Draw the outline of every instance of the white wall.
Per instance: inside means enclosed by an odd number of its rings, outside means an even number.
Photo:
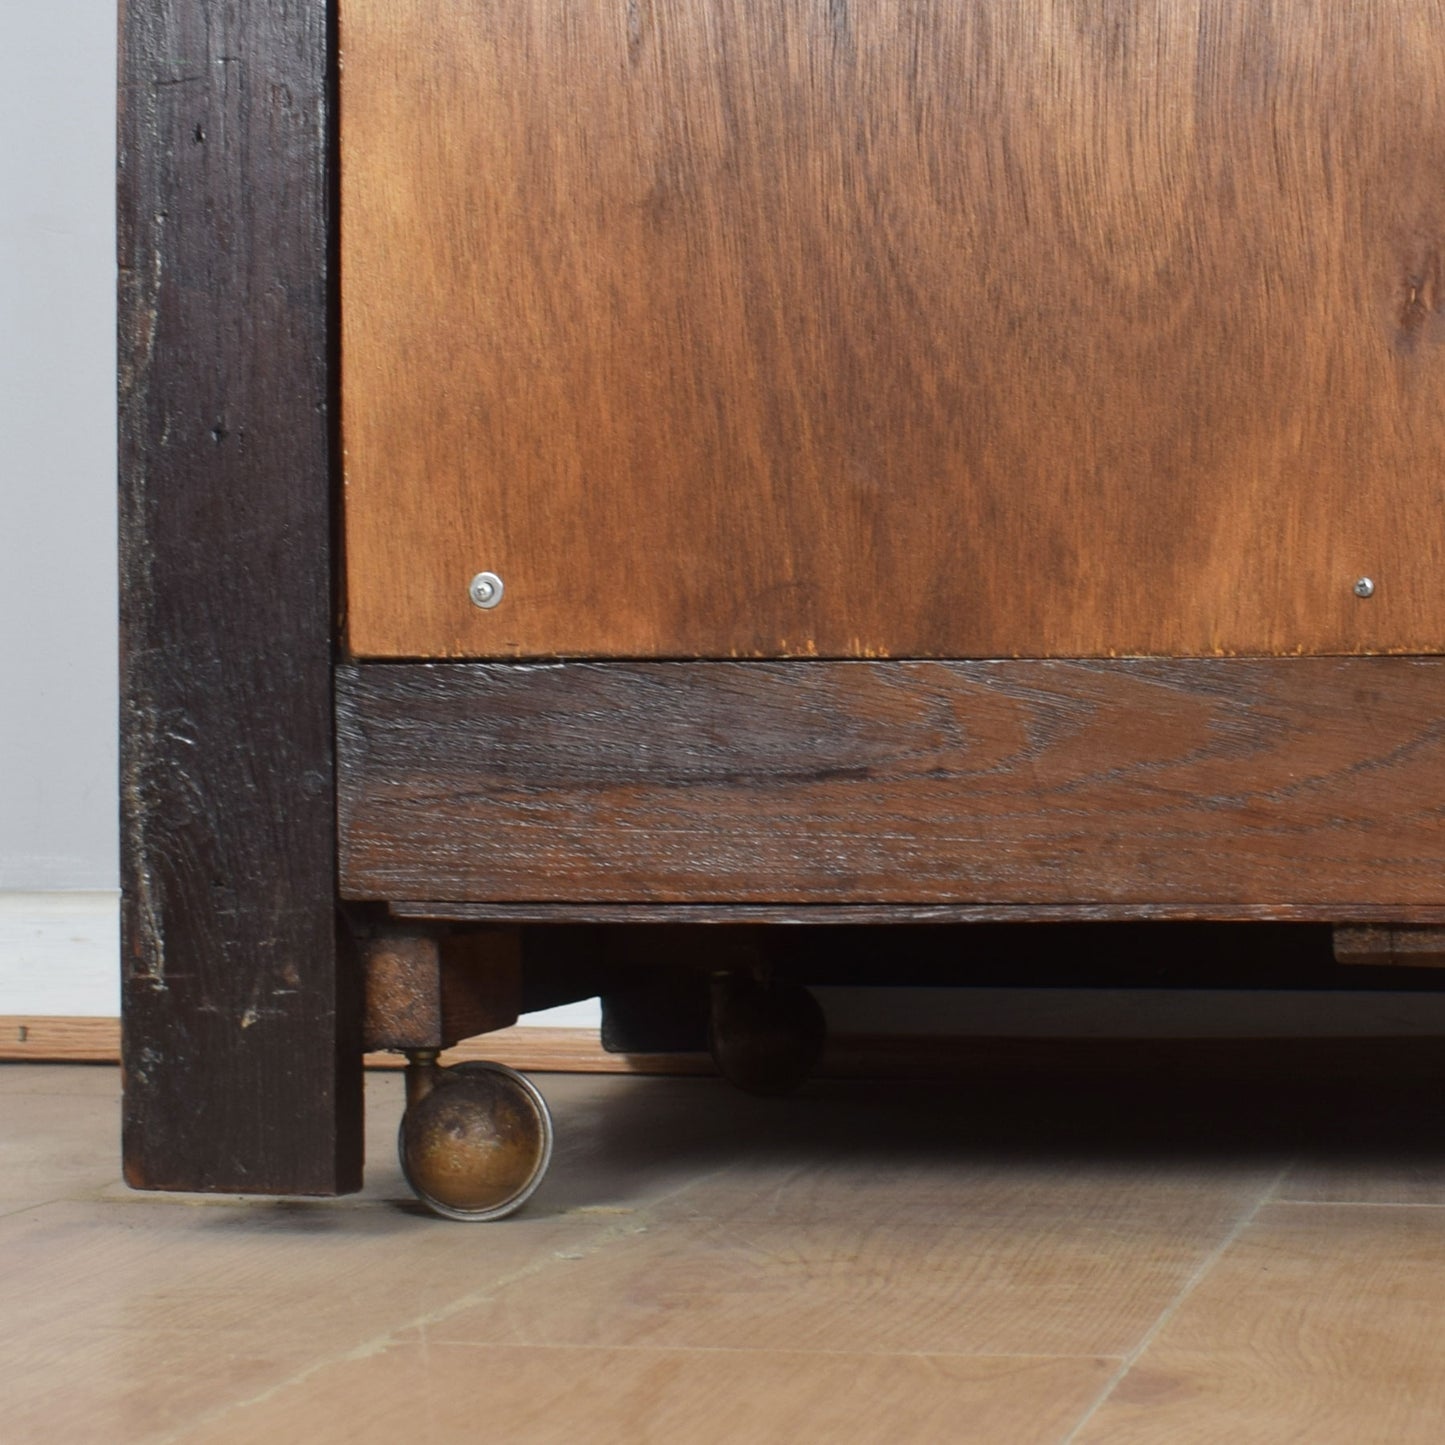
[[[4,6],[5,84],[0,87],[0,410],[0,890],[108,890],[117,886],[114,248],[115,0],[50,0]]]

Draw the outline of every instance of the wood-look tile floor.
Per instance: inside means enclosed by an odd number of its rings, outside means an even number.
[[[801,1442],[874,1441],[1091,1442],[1438,1442],[1445,1439],[1445,1074],[1390,1043],[1307,1052],[1256,1044],[1233,1064],[1171,1044],[1125,1071],[1002,1066],[942,1082],[820,1081],[789,1102],[752,1101],[714,1080],[544,1075],[561,1142],[550,1178],[521,1217],[473,1228],[433,1220],[410,1203],[390,1146],[401,1103],[397,1076],[368,1077],[372,1157],[365,1194],[336,1202],[132,1195],[117,1182],[118,1076],[112,1068],[0,1066],[0,1442],[191,1441]]]

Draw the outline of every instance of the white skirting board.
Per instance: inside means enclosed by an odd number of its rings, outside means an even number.
[[[119,954],[119,895],[115,892],[0,892],[0,1015],[85,1016],[118,1016],[120,1003]]]
[[[1368,991],[1202,990],[1079,988],[1025,989],[995,988],[937,989],[826,988],[817,990],[834,1035],[966,1036],[1001,1038],[1102,1037],[1187,1038],[1445,1036],[1445,993]],[[118,895],[111,892],[0,892],[0,1017],[115,1018],[119,1012],[119,950]],[[596,999],[528,1015],[520,1026],[596,1030],[601,1013]]]

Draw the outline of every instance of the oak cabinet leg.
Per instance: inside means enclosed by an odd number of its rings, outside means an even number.
[[[143,1188],[329,1194],[358,1188],[363,1154],[358,972],[338,936],[333,705],[333,520],[332,215],[327,144],[333,59],[330,9],[324,0],[214,6],[195,0],[151,0],[122,7],[118,188],[124,1109],[125,1177]]]
[[[258,939],[256,924],[210,934],[179,906],[159,921],[146,913],[148,899],[127,897],[124,912],[123,1054],[124,1076],[123,1141],[125,1179],[135,1189],[330,1196],[358,1190],[362,1184],[363,1112],[359,1006],[353,968],[326,907],[310,918],[300,910],[273,920],[273,937]]]

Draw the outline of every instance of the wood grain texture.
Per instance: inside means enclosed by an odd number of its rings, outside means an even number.
[[[519,932],[514,929],[488,929],[456,935],[389,929],[372,933],[360,945],[364,996],[363,1047],[368,1050],[445,1049],[464,1039],[510,1027],[517,1022],[521,999],[522,953]]]
[[[1407,1079],[1392,1043],[1362,1075],[1350,1050],[1299,1075],[1293,1051],[1257,1044],[1252,1067],[1161,1047],[1115,1076],[1082,1078],[1069,1060],[1011,1059],[986,1068],[964,1087],[831,1085],[762,1108],[715,1082],[553,1077],[542,1084],[557,1117],[559,1153],[529,1214],[500,1229],[459,1230],[418,1220],[396,1166],[391,1128],[403,1105],[399,1077],[368,1080],[375,1117],[367,1193],[316,1206],[117,1195],[104,1154],[117,1091],[114,1070],[0,1069],[5,1151],[0,1227],[7,1307],[0,1311],[0,1384],[7,1445],[62,1441],[400,1441],[657,1442],[1062,1444],[1126,1362],[1089,1353],[1107,1331],[1141,1352],[1084,1439],[1159,1444],[1438,1441],[1445,1400],[1440,1209],[1268,1207],[1219,1255],[1222,1223],[1303,1150],[1340,1166],[1331,1185],[1369,1185],[1376,1206],[1445,1200],[1438,1119],[1439,1047],[1430,1074]]]
[[[119,1018],[100,1016],[60,1016],[0,1015],[0,1062],[120,1063],[121,1030]]]
[[[427,1324],[428,1343],[529,1344],[559,1347],[701,1348],[712,1353],[859,1350],[884,1355],[1128,1355],[1267,1184],[1266,1166],[1242,1161],[1229,1173],[1185,1157],[1171,1169],[1148,1158],[1126,1165],[1028,1155],[1029,1126],[1001,1100],[993,1107],[1013,1124],[1014,1156],[1007,1164],[969,1154],[957,1136],[987,1127],[953,1098],[932,1100],[933,1125],[921,1128],[893,1113],[891,1149],[878,1140],[876,1113],[855,1091],[853,1135],[839,1140],[832,1110],[817,1110],[806,1140],[787,1140],[785,1165],[757,1147],[710,1190],[685,1191],[656,1207],[645,1229],[576,1264],[565,1295],[550,1296],[529,1280],[501,1282],[474,1305]],[[969,1435],[955,1426],[904,1438],[1000,1443],[1012,1436]],[[949,1118],[958,1132],[945,1143],[939,1124]],[[769,1138],[762,1119],[753,1118],[752,1136]],[[834,1151],[824,1155],[824,1128]]]
[[[1445,1269],[1438,1244],[1442,1219],[1439,1209],[1274,1203],[1266,1205],[1167,1320],[1090,1420],[1071,1437],[1082,1445],[1151,1445],[1164,1440],[1309,1441],[1313,1445],[1351,1445],[1363,1439],[1431,1445],[1445,1428],[1445,1354],[1439,1339],[1445,1322]]]
[[[119,213],[120,309],[123,912],[126,1178],[137,1187],[334,1194],[359,1187],[361,1160],[359,998],[336,939],[334,795],[330,672],[333,630],[330,381],[328,88],[332,42],[325,4],[152,0],[126,7],[122,29]]]
[[[390,914],[401,919],[517,924],[772,925],[899,925],[982,924],[1254,922],[1329,923],[1341,918],[1341,905],[1209,903],[1173,904],[839,904],[515,903],[440,901],[392,901]],[[1349,905],[1348,917],[1372,928],[1371,920],[1411,919],[1415,922],[1445,923],[1445,906]]]
[[[1336,960],[1341,964],[1380,967],[1445,968],[1445,928],[1412,926],[1363,925],[1338,927],[1334,930],[1333,949]]]
[[[1444,904],[1445,663],[1423,658],[1094,662],[904,662],[360,665],[337,670],[342,890],[351,897],[499,902],[1152,904],[1284,904],[1409,907]]]
[[[399,1340],[367,1362],[339,1357],[300,1382],[226,1414],[218,1423],[193,1433],[194,1445],[265,1445],[290,1429],[322,1432],[339,1416],[355,1414],[352,1445],[389,1445],[409,1421],[424,1413],[430,1429],[443,1438],[465,1438],[478,1430],[475,1394],[478,1370],[494,1371],[504,1383],[489,1390],[488,1419],[498,1438],[541,1441],[589,1438],[651,1442],[686,1439],[690,1445],[784,1445],[793,1440],[826,1439],[836,1445],[871,1445],[881,1437],[921,1440],[949,1438],[970,1445],[1006,1439],[1013,1445],[1055,1445],[1108,1379],[1113,1361],[1084,1357],[1001,1357],[830,1351],[583,1348],[560,1351],[548,1345],[434,1346],[420,1333]]]
[[[758,6],[731,1],[342,0],[345,426],[351,650],[360,656],[1055,656],[1438,652],[1445,643],[1440,477],[1445,476],[1445,182],[1445,0],[1112,0],[871,7],[833,0]],[[470,606],[466,582],[482,567],[501,573],[508,591],[493,612]]]

